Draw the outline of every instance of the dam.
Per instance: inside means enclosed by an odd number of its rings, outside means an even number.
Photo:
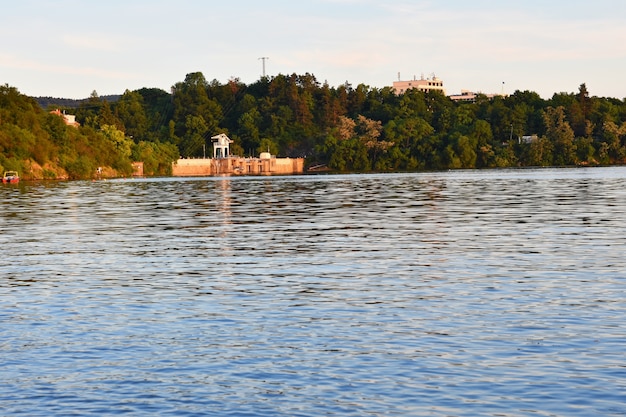
[[[303,173],[304,169],[304,158],[279,158],[271,156],[266,157],[262,153],[260,158],[250,158],[233,156],[218,158],[180,159],[172,164],[172,176],[205,176],[229,174],[238,175],[279,175],[296,174]]]
[[[214,151],[213,158],[182,158],[172,163],[172,176],[206,176],[230,174],[235,175],[281,175],[298,174],[304,172],[304,158],[278,158],[267,152],[262,152],[259,157],[243,157],[230,155],[229,146],[232,141],[224,133],[212,137]]]

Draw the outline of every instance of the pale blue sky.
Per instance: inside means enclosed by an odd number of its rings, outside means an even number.
[[[225,1],[203,0],[110,0],[106,1],[32,0],[11,1],[1,0],[2,10],[0,14],[0,84],[8,83],[27,95],[78,98],[88,97],[94,89],[99,95],[116,94],[144,87],[157,87],[167,91],[190,72],[201,71],[207,79],[225,83],[233,76],[248,84],[257,80],[263,70],[259,57],[267,56],[266,75],[312,72],[319,82],[337,86],[347,81],[355,86],[361,83],[380,88],[390,85],[400,75],[403,80],[434,74],[443,80],[448,94],[458,93],[463,89],[492,93],[532,90],[547,98],[556,92],[576,92],[583,81],[592,95],[626,98],[626,1],[620,0],[531,0],[510,2],[502,0],[441,0],[437,1],[381,0],[235,0]]]

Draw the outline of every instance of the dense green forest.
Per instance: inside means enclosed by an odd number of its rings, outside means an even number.
[[[335,171],[401,171],[530,166],[558,166],[623,164],[626,160],[626,100],[591,96],[583,83],[575,93],[555,93],[548,101],[531,91],[517,91],[511,95],[492,98],[479,95],[474,103],[455,102],[438,92],[424,93],[415,89],[397,96],[390,87],[379,89],[361,84],[355,87],[348,83],[335,87],[319,83],[312,74],[264,77],[249,86],[234,78],[224,84],[215,80],[208,82],[202,73],[195,71],[173,86],[171,92],[150,88],[124,92],[112,102],[94,92],[75,107],[49,99],[45,109],[33,98],[22,95],[15,87],[0,86],[0,169],[17,169],[26,178],[93,178],[99,166],[108,176],[123,176],[132,174],[131,161],[144,161],[145,175],[167,175],[171,173],[171,162],[180,157],[202,157],[211,148],[210,136],[224,132],[234,140],[231,153],[250,157],[267,150],[279,156],[306,157],[307,166],[323,165]],[[49,113],[56,106],[75,116],[81,127],[66,126],[62,118]]]

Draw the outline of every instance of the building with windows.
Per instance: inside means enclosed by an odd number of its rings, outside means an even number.
[[[471,91],[467,90],[461,90],[461,94],[458,94],[450,95],[449,98],[454,101],[461,102],[474,102],[476,98],[477,94]]]
[[[411,89],[416,89],[423,92],[438,91],[445,95],[446,93],[443,82],[442,80],[433,74],[430,78],[426,78],[422,75],[418,80],[415,76],[412,80],[404,81],[400,79],[400,74],[398,74],[398,81],[393,81],[393,89],[396,95],[402,94]],[[461,94],[455,94],[447,96],[453,101],[474,103],[479,95],[484,96],[489,99],[492,99],[496,97],[506,97],[505,93],[497,94],[487,94],[479,92],[475,92],[468,90],[461,90]]]
[[[210,137],[213,143],[214,153],[214,158],[227,158],[230,154],[229,145],[234,142],[225,134],[221,133],[222,134]]]
[[[458,102],[471,102],[471,103],[475,102],[478,95],[482,95],[489,99],[492,99],[499,96],[504,97],[506,96],[503,94],[490,94],[478,93],[467,90],[461,90],[461,94],[451,95],[448,97],[452,100]]]
[[[438,78],[433,74],[431,78],[426,78],[425,79],[423,75],[420,79],[415,78],[415,76],[413,80],[405,81],[399,80],[393,82],[393,87],[395,94],[404,94],[408,90],[412,89],[416,89],[425,92],[438,91],[445,95],[445,91],[442,80]]]

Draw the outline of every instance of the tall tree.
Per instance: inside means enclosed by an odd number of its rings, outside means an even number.
[[[546,137],[554,145],[554,163],[557,165],[571,165],[577,163],[576,152],[576,148],[574,144],[574,133],[569,124],[565,118],[565,109],[560,105],[559,107],[548,107],[544,113],[544,117],[546,128]]]
[[[133,92],[126,90],[116,105],[116,114],[118,118],[123,124],[126,135],[132,138],[137,143],[148,138],[148,119],[144,108],[142,95],[137,92]]]
[[[174,117],[175,136],[183,138],[181,145],[181,153],[186,156],[201,156],[203,141],[219,128],[219,124],[223,118],[221,105],[208,96],[208,83],[201,72],[187,74],[184,82],[176,84],[173,89]],[[206,137],[198,137],[200,131]]]

